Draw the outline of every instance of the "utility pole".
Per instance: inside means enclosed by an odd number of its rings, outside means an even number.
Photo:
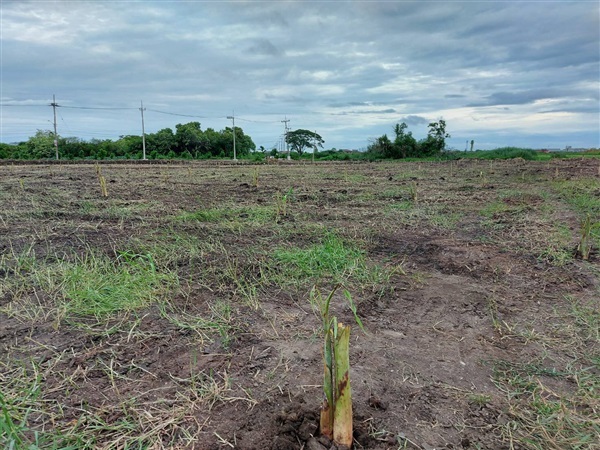
[[[141,107],[139,108],[141,112],[142,126],[142,134],[143,154],[143,160],[146,160],[146,151],[145,132],[144,116],[144,112],[145,108],[143,106],[143,101],[141,101]]]
[[[227,119],[231,119],[232,120],[233,128],[233,160],[236,161],[237,161],[236,149],[235,128],[235,119],[234,110],[232,113],[232,116],[227,116]]]
[[[56,103],[55,96],[53,93],[53,101],[50,105],[53,107],[54,123],[54,136],[55,156],[57,161],[59,159],[58,146],[57,124],[56,107],[60,106]]]
[[[285,117],[285,119],[281,121],[284,125],[285,132],[284,136],[285,142],[285,148],[287,152],[287,160],[289,160],[291,159],[290,155],[290,151],[288,145],[287,136],[288,138],[288,123],[291,121]]]

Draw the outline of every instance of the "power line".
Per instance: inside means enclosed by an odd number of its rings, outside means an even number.
[[[47,104],[38,104],[40,105],[34,104],[0,104],[0,107],[45,107],[49,105]]]
[[[237,117],[237,119],[242,121],[256,123],[263,123],[267,124],[267,123],[271,124],[272,123],[276,123],[277,121],[278,120],[266,121],[260,121],[248,119],[244,119],[244,118]]]
[[[96,110],[134,110],[138,108],[128,107],[98,107],[76,106],[72,106],[58,105],[63,108],[75,109]]]
[[[58,105],[57,103],[56,107],[71,109],[92,110],[135,110],[140,108],[132,107],[102,107],[86,106],[64,105]],[[161,114],[183,117],[206,119],[211,118],[222,118],[222,116],[204,116],[176,113],[154,109],[146,108],[147,111],[155,112]],[[41,107],[48,106],[48,104],[25,104],[21,105],[15,104],[0,104],[0,107]],[[236,116],[236,119],[247,122],[268,124],[277,122],[277,120],[257,120],[241,118]]]
[[[151,109],[146,109],[149,111],[155,112],[163,114],[177,116],[195,118],[210,118],[206,116],[199,116],[183,114],[174,113],[163,111]]]

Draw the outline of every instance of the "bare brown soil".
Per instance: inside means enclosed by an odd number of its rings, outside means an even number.
[[[101,165],[110,196],[102,199],[94,165],[0,166],[0,252],[6,260],[25,253],[48,265],[92,250],[115,260],[119,251],[150,252],[159,245],[171,245],[170,255],[154,256],[158,266],[177,274],[181,286],[166,299],[179,319],[215,317],[215,305],[227,305],[231,311],[224,330],[198,330],[167,319],[156,302],[136,311],[101,318],[60,316],[56,292],[31,285],[17,289],[17,272],[10,272],[8,262],[0,275],[0,353],[5,385],[38,370],[40,391],[26,425],[32,430],[88,435],[96,424],[94,448],[121,448],[137,434],[137,448],[296,450],[330,448],[332,444],[319,437],[318,422],[322,377],[320,321],[308,301],[315,279],[279,284],[272,253],[281,248],[303,248],[319,242],[326,229],[364,250],[368,265],[388,270],[388,276],[367,283],[350,278],[345,285],[354,298],[366,332],[353,325],[350,353],[356,449],[497,449],[528,448],[515,426],[514,405],[503,386],[498,366],[536,364],[550,369],[578,363],[570,344],[576,328],[563,327],[573,302],[598,307],[598,253],[594,249],[588,262],[576,257],[580,216],[553,188],[553,181],[598,177],[598,162],[590,160],[544,161],[337,164],[260,166],[182,164],[162,165]],[[224,207],[232,210],[221,220],[181,220],[181,214]],[[276,198],[292,188],[286,213],[256,219],[252,210],[275,208]],[[574,391],[573,380],[540,375],[538,381],[556,393]],[[340,290],[333,298],[339,321],[355,324]],[[201,251],[189,256],[181,235],[200,243]],[[335,283],[329,278],[318,283],[324,293]],[[249,296],[241,287],[255,286],[255,296]],[[567,232],[557,237],[557,223]],[[558,264],[556,254],[567,258]]]

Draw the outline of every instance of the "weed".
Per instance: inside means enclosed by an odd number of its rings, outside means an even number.
[[[415,205],[418,203],[418,189],[417,184],[414,180],[413,182],[409,184],[409,189],[408,191],[411,202]]]
[[[304,249],[279,249],[274,252],[274,258],[285,270],[285,277],[299,280],[308,278],[313,279],[328,278],[338,282],[359,267],[364,259],[364,253],[358,249],[346,243],[337,236],[330,234],[323,238],[322,242]]]
[[[219,222],[228,215],[229,211],[225,208],[215,208],[211,209],[206,209],[200,210],[193,212],[184,212],[180,214],[175,217],[176,220],[185,221],[212,222]]]
[[[277,223],[282,218],[287,216],[288,212],[288,206],[289,201],[293,198],[293,188],[290,188],[285,194],[277,193],[275,196],[276,218]]]
[[[178,309],[169,303],[164,301],[158,304],[161,316],[180,329],[195,332],[201,342],[214,340],[214,335],[218,335],[224,348],[228,347],[232,339],[231,333],[233,329],[231,313],[231,309],[229,305],[220,301],[210,307],[211,315],[207,318]]]
[[[487,405],[491,400],[491,396],[486,394],[470,394],[468,397],[468,401],[471,403],[481,407]]]
[[[588,260],[592,250],[593,244],[593,234],[595,230],[600,229],[600,223],[593,223],[590,214],[587,214],[581,224],[580,231],[580,238],[577,249],[577,254],[584,260]]]
[[[39,396],[40,382],[40,374],[33,365],[34,376],[29,385],[22,381],[30,379],[25,372],[18,377],[13,379],[10,385],[3,384],[3,389],[0,393],[0,443],[4,444],[5,448],[12,449],[26,448],[29,440],[29,430],[27,426],[29,416],[33,411],[34,406]]]
[[[156,300],[165,295],[178,285],[178,277],[173,273],[159,273],[156,269],[153,259],[151,255],[142,255],[126,252],[121,252],[117,261],[113,262],[103,257],[90,253],[75,264],[67,264],[59,267],[63,281],[62,288],[64,293],[66,314],[74,316],[92,316],[99,317],[122,311],[131,311],[142,307]]]
[[[390,204],[386,206],[386,209],[392,211],[406,211],[410,210],[414,207],[414,203],[411,201],[407,200],[404,200],[396,202]]]

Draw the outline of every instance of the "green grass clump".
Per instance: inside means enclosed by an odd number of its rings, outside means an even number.
[[[62,288],[66,303],[65,307],[67,315],[86,316],[102,316],[123,311],[131,311],[145,306],[169,292],[178,283],[177,276],[172,273],[159,273],[156,268],[151,255],[142,255],[123,252],[116,261],[91,254],[77,263],[66,265],[62,274],[63,281]]]
[[[565,201],[573,208],[580,218],[580,226],[578,254],[584,259],[588,258],[593,247],[597,248],[600,247],[600,197],[597,192],[600,192],[600,180],[596,179],[582,178],[574,180],[566,180],[555,182],[553,186],[562,198]]]
[[[273,253],[273,259],[277,268],[275,280],[278,284],[297,283],[303,284],[307,282],[314,284],[321,282],[348,283],[360,288],[383,292],[387,289],[390,278],[396,274],[404,275],[404,271],[401,265],[381,265],[369,262],[365,251],[347,242],[336,234],[328,234],[322,238],[320,243],[304,248],[278,248]]]
[[[352,271],[361,265],[364,260],[364,252],[346,243],[340,238],[334,235],[327,235],[321,243],[305,248],[279,249],[274,252],[275,261],[280,264],[288,276],[299,280],[308,278],[313,279],[329,278],[337,281],[342,275]]]
[[[503,147],[492,150],[479,150],[471,152],[464,152],[456,153],[459,157],[466,158],[483,159],[487,160],[496,159],[508,159],[521,158],[527,160],[540,160],[549,158],[547,155],[541,154],[529,148],[509,147]]]
[[[189,212],[183,212],[175,217],[176,220],[185,221],[212,222],[218,222],[225,218],[227,214],[227,210],[220,208],[215,208],[211,209],[202,209],[197,211]]]
[[[565,201],[573,207],[578,212],[583,215],[589,214],[594,218],[600,218],[600,197],[597,192],[600,192],[600,180],[592,178],[580,178],[575,180],[570,180],[558,181],[554,183],[554,187]]]
[[[202,209],[195,211],[185,211],[174,217],[175,221],[190,222],[195,222],[218,223],[225,222],[231,224],[241,222],[252,224],[260,225],[268,223],[278,216],[278,211],[275,207],[269,206],[255,206],[251,207],[227,207]]]

